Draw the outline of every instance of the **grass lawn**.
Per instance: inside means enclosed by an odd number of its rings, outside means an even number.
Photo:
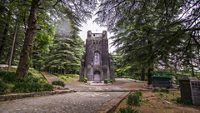
[[[66,83],[71,83],[78,80],[79,79],[79,75],[75,74],[56,74],[57,77],[62,81]]]

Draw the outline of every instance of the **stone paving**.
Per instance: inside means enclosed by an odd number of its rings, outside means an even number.
[[[121,92],[77,92],[75,93],[64,94],[49,96],[41,97],[29,98],[21,99],[10,101],[0,102],[0,113],[93,113],[106,102],[110,100],[118,97],[125,93]]]

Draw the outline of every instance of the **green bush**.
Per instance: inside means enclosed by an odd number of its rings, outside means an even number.
[[[111,83],[112,85],[113,81],[111,80],[106,80],[108,79],[104,80],[105,85],[106,84]]]
[[[121,108],[119,109],[119,113],[139,113],[137,111],[132,109],[131,107],[126,107],[128,108]]]
[[[52,84],[55,85],[61,86],[64,87],[65,85],[63,81],[57,80],[58,81],[53,81]]]
[[[0,82],[0,94],[3,94],[7,93],[8,85],[7,87],[7,83],[6,85],[1,79]]]
[[[1,71],[0,73],[0,77],[1,77],[3,81],[8,82],[15,82],[17,79],[15,72],[11,72]]]
[[[87,81],[87,78],[84,78],[83,81],[85,83],[87,83],[88,79]]]
[[[23,82],[20,82],[16,83],[13,89],[14,92],[27,92],[25,93],[32,92],[37,92],[42,91],[42,87],[41,84],[40,84],[36,82],[28,82],[30,83]]]
[[[136,91],[136,92],[129,95],[127,100],[127,104],[130,105],[140,105],[142,93],[140,91]]]
[[[43,85],[43,91],[52,91],[53,89],[53,85],[46,83]]]
[[[190,100],[182,100],[181,97],[177,97],[176,100],[177,103],[182,104],[188,105],[192,105],[192,101]]]
[[[28,93],[29,92],[33,92],[48,91],[52,91],[53,90],[53,86],[47,83],[32,82],[20,82],[16,83],[13,89],[14,92],[20,92],[18,93],[24,92]]]
[[[135,93],[133,94],[140,96],[141,97],[142,96],[142,92],[140,91],[135,91]]]
[[[169,90],[165,88],[155,88],[154,90],[153,88],[153,92],[158,92],[169,93]]]
[[[30,73],[26,76],[25,77],[20,79],[16,76],[15,72],[0,71],[0,94],[3,94],[13,92],[23,93],[26,92],[31,92],[48,91],[53,90],[53,86],[47,83],[42,76],[38,74],[37,76],[36,76],[31,73]]]
[[[108,84],[108,80],[104,80],[104,83],[107,84]]]

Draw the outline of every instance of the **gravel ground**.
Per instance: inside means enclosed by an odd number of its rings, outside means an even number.
[[[0,102],[0,113],[93,113],[104,103],[110,100],[118,97],[124,93],[121,92],[75,92],[77,93],[72,93],[49,96],[39,97],[21,99],[10,101]]]

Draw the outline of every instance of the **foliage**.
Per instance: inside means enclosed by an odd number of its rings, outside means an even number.
[[[128,96],[127,103],[129,105],[140,105],[142,93],[139,91],[137,91],[133,93]]]
[[[139,113],[137,111],[132,109],[131,107],[126,107],[128,108],[121,108],[119,109],[119,113]]]
[[[158,92],[169,93],[169,90],[165,88],[155,88],[154,87],[153,92]]]
[[[48,83],[39,72],[33,69],[30,69],[28,76],[22,79],[17,77],[15,73],[16,72],[3,71],[2,69],[0,72],[0,90],[1,88],[0,92],[1,94],[17,92],[17,93],[32,92],[46,91],[50,91],[53,90],[53,86],[49,84]]]
[[[58,28],[56,30],[55,39],[54,37],[54,42],[50,47],[50,51],[47,57],[45,63],[46,61],[45,66],[46,70],[50,70],[50,72],[55,73],[65,74],[74,73],[79,73],[80,66],[80,62],[84,51],[83,46],[84,44],[81,38],[77,35],[79,30],[76,25],[70,24],[71,21],[63,20],[58,24]],[[64,26],[61,24],[65,24],[63,23],[68,23],[68,26]],[[69,29],[68,33],[63,32],[68,29]],[[60,28],[64,27],[63,29]],[[66,27],[68,28],[64,28]],[[71,29],[72,28],[74,29]]]
[[[32,82],[26,81],[20,81],[22,82],[17,82],[14,87],[13,90],[15,92],[20,92],[20,93],[24,92],[22,93],[27,92],[28,93],[29,92],[33,92],[48,91],[52,91],[53,90],[53,86],[47,83]]]
[[[43,70],[46,64],[46,60],[49,54],[50,49],[50,45],[54,42],[55,32],[55,27],[58,21],[64,19],[69,20],[71,25],[71,29],[77,31],[73,33],[72,32],[73,36],[77,36],[79,29],[77,29],[80,24],[90,18],[93,10],[97,4],[97,0],[82,0],[84,1],[76,0],[72,0],[68,1],[62,0],[57,0],[45,1],[38,3],[39,1],[35,0],[21,1],[16,1],[4,0],[0,2],[0,13],[1,11],[0,18],[0,63],[8,64],[7,62],[11,61],[12,65],[16,65],[19,63],[20,57],[27,55],[26,53],[30,54],[28,60],[24,58],[21,58],[21,60],[30,66],[24,65],[23,63],[23,68],[27,67],[27,69],[21,71],[27,71],[29,66],[33,67],[39,70]],[[76,49],[83,49],[79,46],[83,46],[78,42],[79,47],[75,48],[75,55],[80,57],[81,52]],[[68,64],[73,66],[72,71],[77,71],[79,67],[73,64]],[[26,50],[31,45],[30,49],[25,52],[20,52],[24,44]],[[34,16],[30,16],[30,14],[34,14],[37,18],[33,19]],[[32,6],[34,6],[34,10],[30,10]],[[17,67],[22,68],[21,64]],[[26,36],[30,37],[24,40]],[[37,11],[31,13],[29,11]],[[33,23],[34,24],[29,25],[29,23]],[[29,29],[29,27],[33,28],[35,29]],[[28,32],[32,30],[34,32]],[[75,40],[74,43],[78,43]],[[14,50],[11,52],[11,48]],[[34,20],[34,22],[29,21]]]
[[[195,75],[194,71],[199,69],[198,65],[199,63],[199,47],[200,43],[199,36],[199,16],[198,18],[199,1],[197,0],[173,1],[175,0],[144,1],[128,0],[105,0],[100,3],[100,7],[97,13],[98,16],[96,20],[99,24],[108,26],[110,31],[114,33],[114,36],[110,39],[113,39],[113,45],[115,45],[117,49],[116,52],[119,53],[123,57],[122,64],[126,64],[130,65],[133,70],[142,74],[145,70],[145,73],[150,79],[152,70],[167,69],[176,72],[182,69],[188,69],[191,71],[191,75]]]
[[[181,99],[181,97],[177,97],[176,100],[177,103],[182,104],[188,105],[192,105],[192,101],[190,100],[183,99],[185,100]]]
[[[52,84],[53,85],[58,85],[64,87],[65,85],[66,84],[62,81],[58,80],[57,81],[53,81]]]
[[[45,91],[49,91],[53,90],[53,86],[47,83],[44,79],[36,77],[32,76],[34,75],[28,74],[30,75],[24,78],[19,80],[20,79],[15,80],[18,81],[14,83],[13,91],[16,92],[34,92]]]
[[[114,80],[109,80],[105,79],[104,82],[106,84],[107,84],[111,83],[112,85],[113,81]]]
[[[61,74],[55,74],[58,78],[66,83],[69,82],[73,82],[73,81],[78,79],[79,75],[75,74],[63,74],[65,75]]]
[[[87,83],[88,79],[86,78],[85,77],[82,81],[82,82]]]
[[[15,75],[16,75],[15,72],[12,72],[0,71],[0,75],[1,79],[5,82],[16,82],[17,78]]]
[[[0,95],[3,94],[7,93],[8,91],[7,92],[8,88],[8,87],[6,83],[4,83],[1,79],[0,82]]]

